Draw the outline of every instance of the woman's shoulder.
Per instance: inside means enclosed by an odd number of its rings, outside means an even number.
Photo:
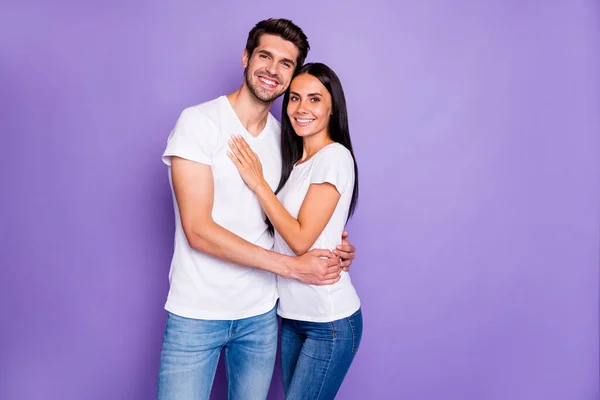
[[[342,160],[348,160],[352,161],[353,159],[351,152],[343,145],[339,143],[335,142],[326,146],[319,152],[319,156],[321,157],[334,158]]]

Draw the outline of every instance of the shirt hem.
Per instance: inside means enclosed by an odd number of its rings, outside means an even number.
[[[223,312],[211,310],[200,310],[174,304],[172,301],[167,301],[164,307],[166,311],[179,316],[187,318],[207,320],[236,320],[253,317],[263,314],[273,309],[277,301],[277,296],[274,299],[266,303],[262,303],[258,306],[238,312]]]
[[[349,317],[359,310],[361,307],[360,302],[357,307],[351,311],[346,312],[334,315],[321,318],[317,318],[304,316],[300,316],[288,313],[282,313],[278,308],[277,313],[280,317],[293,320],[309,322],[315,322],[319,323],[332,322],[341,319]]]

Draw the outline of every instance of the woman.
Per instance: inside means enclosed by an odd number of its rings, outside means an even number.
[[[231,151],[229,155],[249,188],[255,192],[267,216],[275,229],[275,252],[299,256],[314,247],[332,249],[339,244],[347,219],[353,214],[358,196],[357,167],[354,159],[349,132],[345,99],[340,80],[329,67],[320,63],[309,63],[299,69],[284,96],[282,118],[282,176],[275,194],[263,178],[260,160],[241,137],[235,137],[229,144]],[[281,345],[281,366],[286,399],[334,399],[358,349],[362,333],[362,318],[359,299],[347,273],[342,270],[339,281],[329,286],[306,285],[296,280],[278,277],[279,306],[278,313],[282,318]]]

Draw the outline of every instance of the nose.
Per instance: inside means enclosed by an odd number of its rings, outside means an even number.
[[[267,72],[274,76],[277,74],[277,64],[274,62],[270,62],[266,67]]]

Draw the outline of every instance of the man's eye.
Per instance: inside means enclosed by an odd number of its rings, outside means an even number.
[[[258,56],[262,59],[268,59],[268,56],[264,54],[261,54]]]
[[[293,66],[289,63],[283,63],[284,67],[289,69],[290,68]]]

